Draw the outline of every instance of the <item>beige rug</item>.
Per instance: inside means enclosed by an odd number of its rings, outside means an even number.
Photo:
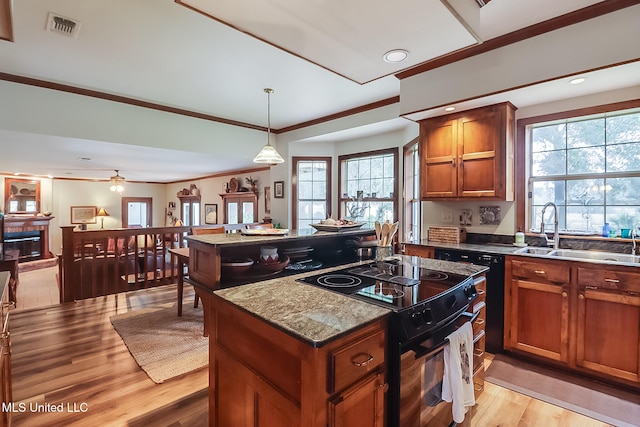
[[[557,371],[543,368],[514,359],[507,356],[497,354],[485,374],[486,381],[558,406],[618,427],[640,427],[640,395],[609,386],[598,382]]]
[[[161,383],[169,379],[192,371],[208,365],[208,338],[203,336],[203,323],[202,304],[195,310],[191,304],[183,304],[183,316],[178,318],[176,306],[141,309],[109,317],[112,324],[139,365],[155,383]]]

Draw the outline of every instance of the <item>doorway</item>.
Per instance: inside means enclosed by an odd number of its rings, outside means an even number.
[[[141,228],[152,227],[152,198],[136,197],[122,197],[122,224],[123,228]]]

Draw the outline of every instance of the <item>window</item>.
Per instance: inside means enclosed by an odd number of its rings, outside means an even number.
[[[293,212],[293,222],[298,230],[311,228],[310,224],[319,222],[325,219],[332,214],[330,201],[331,199],[331,157],[307,158],[293,157],[293,186],[292,190],[294,195]]]
[[[605,223],[610,223],[611,235],[620,235],[621,229],[631,229],[640,224],[640,125],[640,110],[615,111],[532,124],[527,128],[529,163],[529,215],[532,229],[539,230],[541,210],[545,203],[554,202],[558,208],[560,229],[590,234],[601,234]],[[552,222],[545,218],[545,224]]]
[[[405,234],[404,239],[409,242],[414,241],[419,241],[421,236],[421,205],[419,184],[420,180],[419,172],[420,168],[420,161],[418,153],[418,142],[415,140],[404,147],[404,212],[403,229]]]
[[[373,228],[376,221],[382,222],[387,221],[394,222],[397,217],[397,183],[396,179],[398,166],[397,155],[397,148],[372,152],[339,157],[341,167],[340,171],[341,217],[361,222],[365,222],[366,226]]]
[[[197,226],[201,225],[200,215],[201,207],[201,201],[200,196],[179,196],[180,201],[181,205],[181,219],[184,226]]]

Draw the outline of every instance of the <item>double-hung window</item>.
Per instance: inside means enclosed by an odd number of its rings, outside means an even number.
[[[293,167],[292,175],[293,177],[293,222],[297,230],[306,229],[311,229],[310,224],[319,222],[326,219],[331,213],[331,157],[315,157],[309,158],[295,157],[292,159]]]
[[[341,209],[340,213],[341,217],[359,222],[364,222],[366,227],[374,228],[376,220],[382,223],[386,221],[394,222],[397,217],[397,194],[398,158],[397,149],[388,149],[362,153],[339,156],[340,172],[340,187],[339,192]]]
[[[527,127],[528,145],[528,171],[529,215],[531,228],[539,231],[542,207],[548,202],[554,202],[558,208],[560,229],[579,234],[601,234],[605,223],[609,224],[611,236],[620,235],[621,230],[630,230],[640,224],[640,109],[596,113],[588,116],[562,118],[555,121],[531,124]],[[546,217],[544,223],[552,226],[553,221]]]

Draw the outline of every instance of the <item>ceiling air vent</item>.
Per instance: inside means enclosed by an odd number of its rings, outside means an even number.
[[[77,37],[79,31],[82,25],[80,21],[75,20],[52,13],[49,13],[47,21],[47,30],[56,33],[66,35],[72,37]]]

